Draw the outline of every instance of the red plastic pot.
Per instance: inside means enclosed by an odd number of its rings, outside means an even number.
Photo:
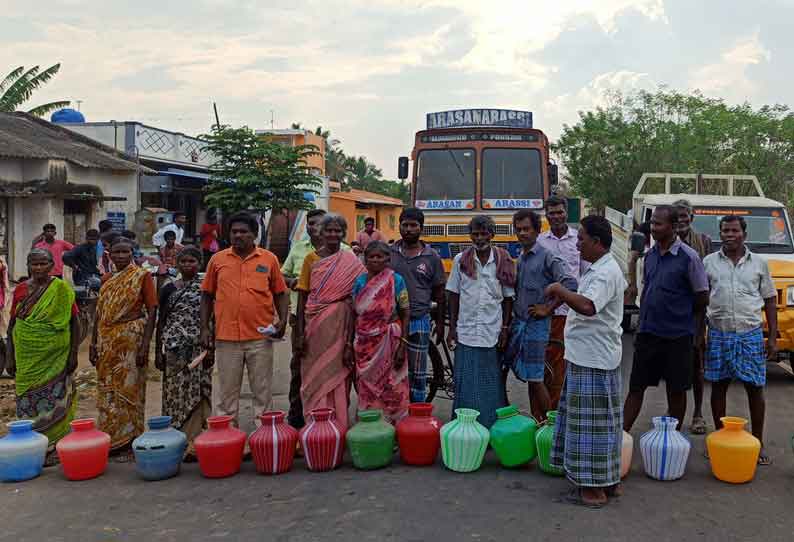
[[[401,461],[406,464],[419,466],[430,465],[436,461],[440,446],[440,432],[441,424],[439,420],[432,415],[433,407],[431,403],[411,403],[409,407],[409,414],[397,424],[396,429]]]
[[[306,426],[300,430],[300,440],[308,469],[315,472],[330,471],[341,464],[344,452],[346,428],[342,427],[336,419],[334,409],[328,408],[319,408],[309,412]]]
[[[232,426],[233,417],[228,415],[211,417],[207,419],[208,429],[195,439],[194,444],[201,472],[206,478],[219,478],[231,476],[240,471],[247,436],[246,433]]]
[[[78,419],[70,423],[72,431],[56,444],[56,450],[66,478],[70,480],[85,480],[97,477],[106,471],[111,443],[111,438],[107,433],[97,430],[93,419]]]
[[[279,474],[289,471],[292,466],[298,439],[298,431],[285,423],[286,412],[281,411],[264,412],[260,417],[261,426],[249,436],[249,445],[257,471],[263,474]]]

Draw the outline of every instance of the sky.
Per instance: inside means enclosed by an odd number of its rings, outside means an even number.
[[[564,125],[576,123],[578,112],[602,105],[609,90],[655,89],[662,85],[681,91],[697,90],[732,103],[794,103],[794,0],[350,0],[103,0],[0,0],[0,71],[4,75],[17,66],[62,64],[58,77],[34,95],[30,105],[58,99],[78,100],[88,121],[133,120],[192,135],[207,132],[214,121],[212,102],[217,102],[221,123],[258,129],[289,127],[292,122],[330,130],[347,154],[364,155],[393,179],[398,156],[410,154],[415,132],[424,128],[426,112],[473,107],[493,107],[534,111],[534,125],[555,140]]]

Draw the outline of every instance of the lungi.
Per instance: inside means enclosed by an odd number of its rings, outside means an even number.
[[[496,347],[473,347],[458,343],[455,350],[454,376],[455,394],[453,409],[462,408],[475,409],[481,413],[477,421],[489,429],[496,419],[496,409],[505,406],[505,391],[501,368],[500,357]]]
[[[410,396],[410,402],[425,402],[427,394],[427,360],[429,347],[431,326],[430,315],[426,315],[420,318],[410,320],[407,341],[407,350]]]
[[[744,333],[732,332],[725,332],[709,328],[704,375],[705,379],[711,382],[736,379],[762,388],[766,382],[766,359],[764,338],[761,327]]]
[[[552,465],[563,468],[568,479],[577,486],[588,487],[607,487],[620,483],[620,467],[622,444],[622,404],[620,367],[610,370],[597,369],[576,365],[568,361],[565,382],[559,404],[550,459]]]
[[[544,382],[546,348],[549,340],[551,318],[537,319],[528,319],[514,318],[511,327],[510,337],[507,350],[503,360],[508,364],[517,378],[524,382]]]

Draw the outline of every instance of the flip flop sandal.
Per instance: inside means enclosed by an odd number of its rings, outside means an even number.
[[[690,433],[697,435],[702,435],[706,434],[707,430],[707,426],[704,417],[697,417],[692,419],[692,423],[690,426]]]
[[[605,505],[601,503],[591,503],[585,502],[581,494],[581,490],[578,488],[573,488],[563,497],[563,501],[570,504],[581,506],[592,509],[599,509]]]

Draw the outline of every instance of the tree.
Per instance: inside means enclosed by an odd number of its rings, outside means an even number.
[[[383,175],[381,170],[371,163],[363,156],[356,157],[352,156],[346,160],[345,167],[347,172],[344,183],[347,188],[354,188],[364,190],[369,190],[375,186],[381,180]]]
[[[0,112],[14,112],[32,96],[33,92],[51,80],[58,72],[61,64],[56,64],[41,72],[39,66],[35,66],[27,71],[21,66],[11,71],[0,83]],[[70,101],[55,101],[32,108],[28,112],[33,115],[40,116],[69,105]]]
[[[207,194],[205,198],[208,207],[216,207],[228,212],[244,210],[255,210],[263,213],[268,210],[295,209],[312,209],[314,205],[303,197],[305,192],[319,193],[317,189],[322,183],[310,170],[307,164],[307,157],[318,154],[317,147],[309,145],[291,147],[268,141],[257,135],[248,127],[237,128],[214,126],[211,134],[201,136],[207,142],[206,149],[217,159],[210,169],[211,174],[206,189]]]
[[[719,99],[708,98],[697,92],[688,94],[662,89],[655,92],[641,91],[625,96],[617,92],[609,94],[609,105],[579,114],[579,121],[573,126],[565,125],[558,141],[553,147],[566,171],[565,177],[576,193],[588,198],[595,207],[613,206],[621,209],[630,208],[633,189],[643,172],[755,174],[768,196],[781,200],[787,197],[786,185],[794,176],[794,114],[784,105],[764,106],[754,110],[748,103],[732,106]]]

